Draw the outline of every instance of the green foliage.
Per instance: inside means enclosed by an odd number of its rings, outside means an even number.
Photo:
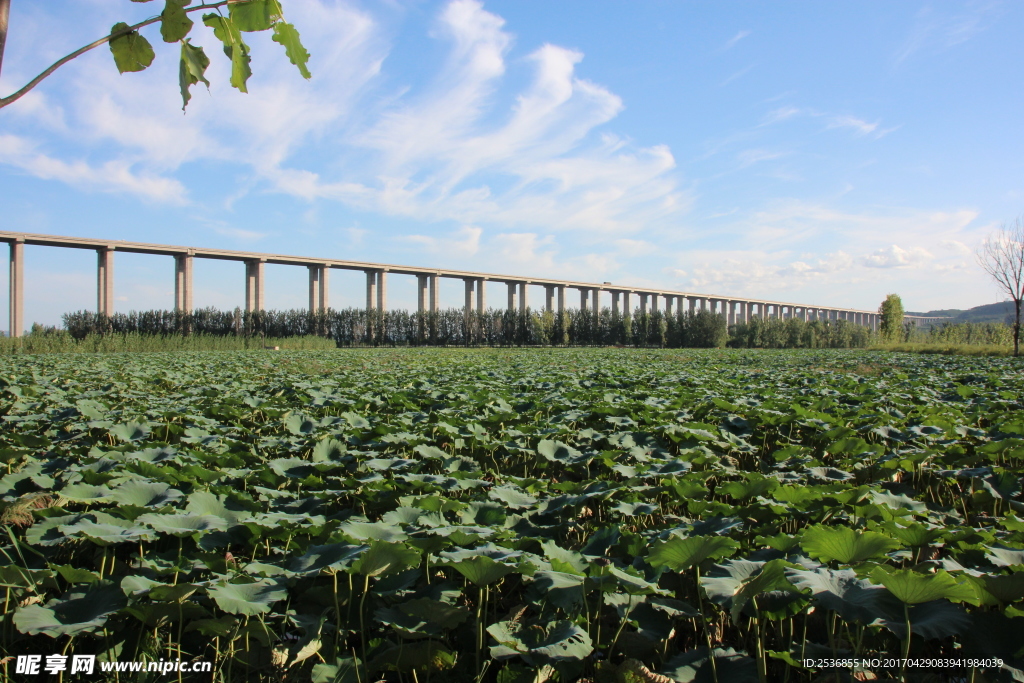
[[[280,0],[241,0],[228,3],[226,16],[219,10],[203,15],[203,23],[214,30],[215,37],[221,41],[225,54],[231,62],[230,84],[242,92],[248,92],[247,83],[252,74],[250,64],[251,60],[249,47],[242,38],[242,33],[262,31],[273,29],[273,41],[283,46],[289,61],[297,67],[301,75],[307,79],[312,76],[308,68],[309,54],[302,44],[297,29],[291,24],[284,21]],[[195,24],[188,14],[204,6],[189,7],[191,0],[167,0],[159,17],[161,39],[168,43],[180,42],[179,82],[184,110],[191,98],[190,87],[201,81],[209,87],[205,74],[210,61],[201,47],[192,45],[188,36]],[[119,73],[141,71],[150,66],[156,55],[149,41],[126,23],[120,22],[112,27],[111,34],[119,34],[107,41]]]
[[[1000,656],[1006,666],[978,670],[989,681],[1023,670],[1017,621],[1024,610],[1024,528],[1020,478],[1024,456],[1023,381],[1012,359],[896,355],[871,352],[619,349],[337,349],[250,354],[195,352],[156,354],[7,356],[0,374],[0,451],[5,469],[0,478],[0,581],[5,589],[0,641],[5,656],[62,650],[123,661],[204,660],[214,664],[213,680],[234,682],[424,680],[482,683],[555,680],[813,681],[822,673],[802,666],[806,658],[839,656],[886,660],[906,647],[913,658]],[[597,316],[573,319],[591,332],[617,329]],[[872,665],[876,679],[894,678],[899,666]],[[38,341],[68,337],[39,328]]]
[[[904,310],[901,299],[897,294],[889,294],[879,307],[880,320],[879,333],[882,340],[889,342],[899,342],[904,341]]]

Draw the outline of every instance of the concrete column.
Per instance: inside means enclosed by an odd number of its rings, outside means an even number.
[[[565,308],[565,289],[566,289],[564,285],[556,285],[557,295],[557,304],[558,312],[560,313],[564,312]]]
[[[519,282],[519,307],[521,312],[525,313],[528,307],[528,291],[526,282]]]
[[[695,314],[697,309],[698,299],[694,297],[688,297],[688,311],[691,316]]]
[[[475,305],[474,292],[475,279],[466,278],[468,279],[464,279],[465,303],[465,318],[468,326]]]
[[[512,282],[507,282],[508,296],[508,310],[513,312],[516,308],[516,283]]]
[[[620,313],[620,293],[616,291],[611,292],[612,298],[612,312],[613,316],[618,316]]]
[[[264,310],[264,280],[265,261],[254,259],[246,261],[246,311],[255,311]]]
[[[378,296],[377,295],[377,282],[376,271],[369,270],[365,271],[366,277],[366,306],[367,310],[372,310],[376,308]]]
[[[319,284],[320,290],[319,294],[320,304],[321,311],[326,311],[330,308],[329,299],[329,281],[330,265],[324,264],[321,271]]]
[[[648,313],[648,294],[644,293],[639,293],[640,303],[640,311],[641,315]]]
[[[633,310],[631,304],[631,292],[625,290],[622,294],[622,298],[623,316],[633,316]]]
[[[179,311],[191,312],[193,308],[193,263],[194,257],[190,254],[179,254],[174,256],[175,262],[175,309]]]
[[[97,248],[98,260],[98,302],[97,309],[99,314],[109,316],[113,314],[114,303],[114,247]]]
[[[421,274],[417,276],[417,309],[418,313],[425,313],[428,305],[428,276]]]
[[[377,272],[377,306],[381,311],[385,311],[387,308],[387,272],[382,270]]]
[[[545,306],[544,310],[548,312],[554,312],[555,285],[545,285]]]
[[[486,310],[485,279],[478,277],[476,286],[477,292],[477,310],[479,314],[483,314]]]
[[[580,311],[583,312],[588,310],[588,300],[589,290],[585,288],[579,288],[580,296]]]
[[[429,310],[432,314],[438,312],[439,308],[439,275],[429,275]]]
[[[24,244],[23,238],[9,243],[10,252],[9,273],[9,327],[8,334],[12,337],[22,337],[24,330]]]
[[[652,314],[658,312],[659,298],[659,294],[650,294],[650,311]]]
[[[671,316],[673,305],[672,307],[674,297],[666,295],[665,298],[665,316]]]
[[[727,325],[735,325],[737,322],[736,310],[737,302],[731,300],[725,302],[726,309]]]
[[[321,280],[324,275],[324,266],[320,265],[309,265],[309,280],[309,312],[314,313],[322,308],[321,299]]]

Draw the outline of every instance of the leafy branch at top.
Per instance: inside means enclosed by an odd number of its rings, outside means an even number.
[[[307,66],[309,54],[301,43],[298,31],[292,24],[285,22],[280,0],[225,0],[189,7],[191,0],[165,0],[164,10],[159,15],[133,25],[122,22],[115,23],[109,34],[61,58],[16,92],[0,99],[0,109],[18,100],[65,63],[105,43],[109,45],[116,66],[121,73],[141,71],[150,66],[155,56],[152,45],[138,30],[159,21],[163,42],[180,43],[179,81],[184,110],[191,98],[190,87],[200,81],[209,87],[205,74],[210,62],[202,47],[191,44],[188,35],[194,24],[188,14],[202,10],[215,10],[203,15],[203,23],[213,29],[232,65],[230,83],[242,92],[247,92],[247,81],[251,75],[249,47],[242,38],[243,33],[273,30],[272,40],[283,46],[289,59],[306,79],[312,77]],[[219,10],[225,5],[229,11],[226,16]],[[132,0],[132,2],[148,2],[152,0]]]

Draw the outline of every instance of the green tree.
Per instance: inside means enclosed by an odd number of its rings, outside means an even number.
[[[103,44],[108,45],[120,73],[141,71],[150,66],[156,56],[153,47],[138,29],[159,22],[162,41],[180,44],[179,81],[184,110],[191,98],[190,87],[200,82],[209,87],[205,74],[210,62],[202,47],[192,44],[188,36],[194,24],[189,15],[202,10],[213,10],[202,15],[203,24],[211,28],[232,65],[230,84],[242,92],[247,92],[247,81],[251,75],[249,47],[243,40],[243,33],[273,30],[272,40],[282,45],[289,59],[307,80],[311,75],[306,65],[310,56],[301,43],[298,30],[285,20],[281,0],[222,0],[190,6],[191,0],[164,0],[164,7],[160,14],[133,25],[122,22],[114,24],[109,34],[61,58],[16,92],[0,99],[0,108],[7,106],[26,94],[63,64]],[[0,68],[6,40],[10,0],[0,0]],[[153,0],[131,0],[137,3]]]
[[[902,340],[903,332],[903,324],[904,310],[900,296],[896,294],[889,294],[880,306],[879,310],[880,318],[880,335],[884,341],[897,342]]]
[[[1015,357],[1019,355],[1022,299],[1024,301],[1024,215],[1009,225],[1003,224],[999,230],[985,241],[977,252],[978,261],[981,266],[1010,298],[1014,302],[1015,312],[1014,322],[1012,326]]]

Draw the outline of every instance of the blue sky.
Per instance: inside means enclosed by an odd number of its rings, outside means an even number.
[[[64,65],[26,98],[0,111],[0,200],[3,229],[553,277],[872,309],[890,292],[900,293],[908,310],[976,306],[1003,298],[974,262],[973,249],[997,226],[1024,212],[1024,149],[1021,134],[1024,4],[1012,2],[704,3],[655,0],[383,2],[286,0],[283,7],[311,54],[312,80],[304,81],[267,33],[249,34],[254,72],[247,96],[228,87],[226,59],[201,23],[191,33],[211,58],[210,91],[198,86],[186,114],[181,113],[176,46],[161,43],[156,25],[144,30],[158,52],[150,70],[119,76],[106,47]],[[139,22],[163,6],[110,0],[13,0],[0,91],[7,95],[62,55],[104,34],[115,21]],[[63,311],[95,307],[95,256],[90,252],[29,247],[26,266],[26,322],[58,323]],[[116,262],[116,309],[123,311],[173,306],[172,259],[122,254]],[[244,302],[242,265],[201,260],[196,267],[196,306],[234,307]],[[267,304],[271,309],[306,306],[304,268],[268,267]],[[331,305],[362,305],[365,289],[361,274],[333,271]],[[414,278],[389,280],[390,306],[413,307]],[[443,280],[442,305],[459,305],[462,283]],[[504,293],[494,284],[487,294],[496,303]]]

